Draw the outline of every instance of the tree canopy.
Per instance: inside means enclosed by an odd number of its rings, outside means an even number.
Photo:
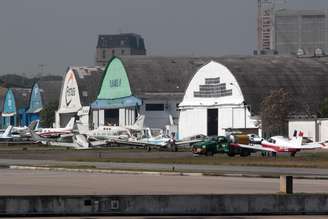
[[[55,112],[58,108],[58,102],[50,102],[41,110],[40,115],[40,123],[42,127],[52,127],[52,126],[55,121]]]
[[[265,97],[261,103],[261,116],[262,126],[263,132],[265,136],[279,135],[283,135],[287,134],[288,116],[289,114],[290,104],[288,92],[283,89],[273,90],[269,96]]]

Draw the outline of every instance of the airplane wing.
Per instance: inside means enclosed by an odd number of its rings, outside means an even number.
[[[273,152],[277,152],[273,149],[271,148],[264,147],[260,144],[244,145],[246,144],[229,144],[234,147],[239,147],[244,148],[251,149],[259,151]]]
[[[325,143],[314,142],[312,143],[308,143],[304,144],[299,147],[301,149],[308,150],[313,149],[317,149],[321,148],[328,149],[328,145],[324,144]]]

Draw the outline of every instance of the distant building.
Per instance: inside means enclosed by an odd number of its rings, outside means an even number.
[[[274,50],[278,51],[279,54],[288,54],[309,55],[313,55],[316,53],[327,52],[328,44],[328,32],[327,28],[328,24],[328,20],[327,11],[323,10],[278,10],[275,12],[274,25]]]
[[[98,41],[96,51],[96,65],[103,66],[107,64],[110,59],[114,56],[119,56],[142,55],[146,55],[146,51],[145,47],[144,40],[140,35],[132,33],[125,33],[127,34],[105,35],[98,35]]]

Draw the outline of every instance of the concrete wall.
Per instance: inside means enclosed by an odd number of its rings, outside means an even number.
[[[328,194],[303,194],[289,195],[275,194],[241,195],[237,194],[235,195],[139,195],[107,196],[0,196],[0,216],[16,216],[23,215],[27,216],[46,215],[125,215],[238,215],[259,214],[263,215],[270,214],[328,214]]]

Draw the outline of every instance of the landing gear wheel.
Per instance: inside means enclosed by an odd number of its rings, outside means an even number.
[[[230,157],[234,157],[235,155],[235,153],[229,152],[226,154]]]

